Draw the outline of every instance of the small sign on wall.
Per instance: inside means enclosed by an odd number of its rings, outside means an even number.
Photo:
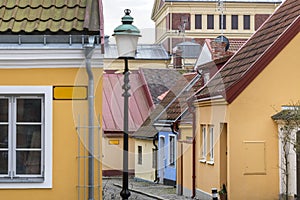
[[[109,145],[119,145],[119,140],[109,140]]]
[[[87,86],[53,86],[53,99],[56,100],[87,100],[87,94],[88,90]]]

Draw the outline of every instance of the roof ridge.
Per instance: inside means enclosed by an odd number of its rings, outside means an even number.
[[[218,71],[207,83],[206,85],[197,92],[198,98],[206,97],[209,95],[222,94],[228,102],[232,102],[237,95],[252,81],[281,50],[299,31],[300,21],[298,12],[300,9],[300,1],[296,0],[287,0],[279,6],[276,10],[266,21],[247,41]],[[269,57],[265,58],[267,54]],[[274,54],[270,54],[271,51]],[[262,66],[258,66],[259,63]]]

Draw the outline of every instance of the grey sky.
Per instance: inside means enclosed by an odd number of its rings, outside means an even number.
[[[111,36],[113,33],[114,28],[121,24],[121,19],[124,15],[124,9],[128,8],[129,9],[131,10],[131,15],[134,19],[134,21],[133,25],[137,26],[142,32],[153,32],[154,27],[154,23],[151,19],[152,8],[154,3],[154,0],[134,0],[136,1],[130,0],[103,0],[104,20],[104,22],[105,34]],[[143,39],[145,39],[145,37],[149,37],[148,34],[143,34]]]

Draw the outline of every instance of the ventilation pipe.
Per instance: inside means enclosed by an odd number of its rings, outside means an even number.
[[[157,170],[158,166],[157,168],[158,163],[157,160],[158,156],[156,156],[156,160],[155,173],[155,178],[154,183],[157,182],[158,183],[159,182],[158,175],[158,168]],[[153,139],[153,144],[155,148],[154,150],[156,155],[157,155],[158,151],[158,147],[155,142],[157,139],[158,141],[158,134],[156,134]]]
[[[91,60],[95,46],[95,36],[89,36],[88,40],[88,44],[84,44],[84,49],[86,66],[86,70],[88,77],[88,151],[89,149],[88,158],[88,200],[94,200],[94,79],[92,71],[91,62]]]

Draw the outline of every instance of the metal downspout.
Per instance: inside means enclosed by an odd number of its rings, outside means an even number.
[[[192,167],[192,197],[193,199],[196,195],[196,156],[195,158],[196,154],[196,137],[195,139],[196,135],[196,120],[195,109],[193,105],[192,104],[193,108],[192,106],[193,123],[192,128],[193,134],[192,151],[192,155],[193,153],[192,158],[193,162]]]
[[[89,152],[88,157],[88,200],[94,200],[94,79],[92,71],[91,63],[91,59],[95,45],[94,47],[95,37],[93,36],[89,36],[89,43],[84,46],[85,59],[86,65],[86,70],[88,77],[88,148]]]
[[[157,155],[158,149],[158,147],[155,143],[156,140],[158,140],[158,134],[156,134],[153,139],[153,144],[155,148],[154,150],[155,150],[156,155]],[[155,172],[155,178],[154,182],[158,182],[157,183],[159,182],[158,175],[158,168],[157,170],[158,166],[157,167],[158,163],[159,162],[156,161]],[[156,156],[156,159],[157,160],[158,156]]]

